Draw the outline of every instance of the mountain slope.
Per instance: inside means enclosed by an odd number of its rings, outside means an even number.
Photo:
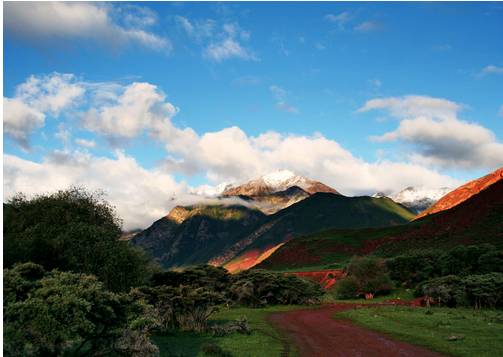
[[[177,206],[168,215],[153,223],[151,227],[135,235],[130,240],[132,244],[145,250],[151,252],[152,256],[166,268],[172,268],[180,266],[196,251],[203,250],[208,246],[244,229],[255,222],[266,216],[259,211],[238,205],[197,205],[187,207]]]
[[[350,197],[328,193],[318,193],[273,215],[268,216],[256,223],[249,230],[232,241],[231,239],[222,242],[212,250],[219,253],[209,259],[209,263],[215,265],[227,264],[226,267],[247,268],[255,264],[260,257],[271,249],[298,236],[336,227],[343,228],[357,228],[386,226],[406,223],[412,219],[415,215],[405,208],[395,203],[390,198]],[[236,262],[250,257],[250,255],[257,255],[256,260],[248,259],[246,266],[235,264]]]
[[[503,168],[500,168],[492,173],[464,185],[451,192],[442,198],[435,204],[427,209],[416,217],[415,219],[419,219],[425,216],[452,208],[461,203],[495,183],[503,179]]]
[[[289,241],[279,248],[256,267],[276,270],[295,269],[310,269],[343,260],[355,254],[369,254],[374,252],[384,256],[393,256],[409,250],[431,248],[436,249],[449,248],[459,245],[468,245],[488,243],[494,245],[499,249],[503,249],[503,179],[497,181],[450,209],[438,212],[399,226],[369,229],[334,229],[305,236]]]

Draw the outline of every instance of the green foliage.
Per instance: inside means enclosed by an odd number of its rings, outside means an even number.
[[[387,268],[383,261],[378,258],[368,256],[363,258],[354,257],[351,261],[347,269],[347,277],[340,280],[335,284],[335,290],[337,294],[348,297],[358,297],[362,295],[374,295],[378,293],[390,291],[393,287],[393,284],[388,274]]]
[[[139,301],[143,300],[155,307],[155,317],[166,329],[170,327],[184,331],[189,331],[193,330],[198,333],[202,333],[206,332],[208,318],[219,309],[217,305],[221,304],[224,300],[221,294],[202,288],[181,285],[178,287],[162,286],[152,287],[141,287],[132,291],[131,296]]]
[[[229,357],[233,355],[229,353],[224,351],[223,350],[220,346],[219,346],[215,344],[208,344],[208,343],[203,345],[201,349],[204,355],[206,356],[225,357]]]
[[[219,292],[225,291],[231,279],[231,276],[225,268],[205,264],[201,264],[196,266],[186,268],[182,271],[165,271],[154,274],[152,280],[153,286],[159,286],[163,285],[177,287],[181,285],[189,285],[197,287],[204,287]]]
[[[401,283],[406,282],[408,286],[413,286],[417,283],[428,279],[434,275],[435,271],[435,263],[442,254],[442,251],[438,250],[415,250],[403,255],[392,258],[386,260],[386,265],[389,271],[391,279]]]
[[[459,306],[470,305],[476,308],[486,306],[491,308],[495,308],[499,306],[503,297],[503,274],[496,272],[484,275],[472,275],[462,278],[457,276],[451,275],[430,280],[419,285],[417,291],[418,296],[424,295],[438,299],[448,306]]]
[[[292,304],[314,304],[325,292],[321,285],[310,280],[301,278],[293,274],[274,273],[267,270],[255,269],[249,269],[241,272],[233,276],[233,283],[229,288],[230,297],[234,304],[241,306],[258,307],[262,307],[271,304],[291,305]]]
[[[132,301],[128,296],[115,294],[106,290],[103,284],[93,276],[59,271],[45,272],[41,266],[33,263],[15,264],[13,268],[4,270],[4,352],[5,356],[61,356],[72,349],[74,356],[95,356],[110,355],[133,356],[152,356],[157,354],[157,348],[151,344],[146,335],[147,331],[156,322],[144,314],[144,307]]]
[[[110,289],[115,292],[123,291],[127,292],[132,287],[146,284],[151,276],[157,268],[150,262],[150,258],[141,250],[131,247],[128,241],[123,240],[121,228],[122,222],[108,202],[101,199],[103,192],[89,192],[84,187],[73,187],[48,195],[39,195],[28,201],[21,193],[9,200],[4,210],[4,268],[12,267],[16,263],[34,262],[41,265],[48,270],[56,269],[94,275]]]
[[[486,274],[492,272],[503,272],[503,256],[500,256],[493,245],[487,244],[483,244],[469,247],[459,246],[454,248],[444,255],[440,257],[436,263],[436,270],[443,276],[452,274],[457,275],[466,276],[474,274]]]

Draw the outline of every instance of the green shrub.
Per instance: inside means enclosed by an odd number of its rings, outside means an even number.
[[[148,330],[157,322],[146,314],[146,307],[133,301],[127,295],[117,295],[106,290],[103,284],[97,280],[94,276],[57,271],[47,272],[39,265],[31,263],[15,264],[13,268],[4,270],[4,355],[9,356],[62,356],[69,350],[73,350],[73,356],[97,356],[119,354],[123,356],[153,356],[158,354],[157,347],[150,343],[147,335]]]
[[[323,296],[325,292],[321,285],[309,279],[304,279],[292,274],[273,273],[267,270],[255,269],[251,269],[240,272],[232,277],[233,283],[229,288],[230,297],[235,304],[240,306],[261,307],[271,304],[277,305],[308,304],[315,304],[319,298]]]
[[[354,257],[351,261],[347,269],[347,277],[340,280],[335,284],[335,290],[337,294],[349,297],[358,297],[362,295],[368,296],[372,298],[375,294],[387,292],[393,288],[393,283],[390,278],[385,264],[380,258],[368,256],[360,258]]]
[[[248,327],[248,320],[245,316],[243,319],[236,319],[227,323],[223,325],[215,325],[211,327],[213,337],[222,337],[235,332],[247,335],[251,335],[251,331]]]

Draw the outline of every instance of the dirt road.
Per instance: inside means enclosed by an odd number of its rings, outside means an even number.
[[[423,357],[440,357],[440,355],[392,338],[388,336],[360,328],[352,324],[347,319],[331,319],[330,315],[344,310],[353,309],[355,305],[341,303],[314,310],[298,310],[289,312],[272,314],[270,318],[272,323],[280,330],[284,331],[286,335],[293,341],[302,352],[302,356],[313,357],[345,356],[350,357],[360,356],[369,357],[388,357],[392,356]]]

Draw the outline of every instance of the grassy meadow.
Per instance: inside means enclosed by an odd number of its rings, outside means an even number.
[[[221,347],[225,353],[237,357],[276,357],[284,356],[295,357],[300,355],[291,342],[279,333],[269,321],[268,317],[270,313],[288,311],[307,308],[303,306],[272,306],[265,308],[256,309],[244,308],[222,308],[219,312],[212,315],[208,322],[209,330],[206,334],[198,334],[191,332],[172,331],[168,334],[162,333],[154,333],[151,337],[161,352],[160,356],[171,357],[169,356],[199,357],[206,356],[201,351],[203,344],[215,344]],[[211,326],[215,324],[221,325],[240,317],[248,317],[248,326],[252,332],[251,336],[236,333],[221,337],[212,337]]]
[[[483,357],[501,356],[503,349],[503,312],[496,310],[476,310],[468,308],[419,308],[400,306],[383,306],[344,311],[331,316],[335,318],[348,318],[355,324],[361,327],[385,334],[427,349],[451,356],[468,357],[476,356]]]

